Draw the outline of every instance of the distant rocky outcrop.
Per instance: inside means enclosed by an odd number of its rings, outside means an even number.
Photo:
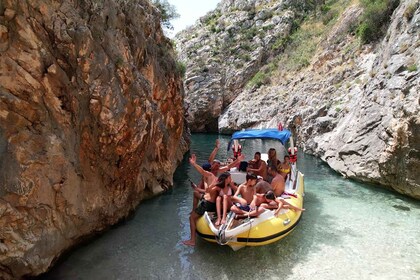
[[[200,18],[196,25],[182,32],[175,37],[176,46],[180,53],[180,58],[186,65],[187,70],[184,84],[185,90],[185,100],[188,110],[188,121],[191,131],[196,132],[212,131],[210,132],[218,132],[218,118],[224,110],[237,96],[241,92],[245,85],[258,71],[265,63],[269,56],[280,51],[282,46],[281,42],[290,34],[296,15],[285,1],[263,1],[230,0],[221,2],[215,10]]]
[[[384,39],[375,44],[362,46],[351,30],[358,21],[363,9],[357,5],[351,5],[341,14],[333,27],[321,40],[316,52],[308,66],[298,71],[282,73],[268,85],[242,87],[234,100],[223,110],[218,120],[218,130],[223,133],[228,133],[245,128],[256,127],[277,127],[279,121],[292,130],[297,138],[297,143],[306,152],[319,156],[338,172],[349,178],[381,184],[411,197],[420,198],[420,136],[419,128],[420,122],[420,77],[420,8],[417,0],[403,0],[393,14],[389,27]],[[199,94],[205,96],[213,96],[213,91],[204,88]],[[180,35],[194,34],[195,28]],[[198,99],[199,105],[190,105],[198,108],[203,100]],[[190,60],[197,59],[191,55]]]
[[[18,279],[25,276],[34,276],[46,271],[62,252],[79,242],[85,236],[100,232],[129,214],[141,200],[162,192],[172,185],[172,175],[188,146],[185,136],[182,81],[173,58],[171,44],[161,31],[158,11],[145,0],[120,1],[114,0],[97,1],[89,0],[63,1],[41,0],[37,1],[5,0],[0,2],[0,279]]]

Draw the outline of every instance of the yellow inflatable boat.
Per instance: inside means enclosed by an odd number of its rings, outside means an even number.
[[[197,232],[199,236],[208,241],[230,246],[232,249],[237,250],[245,246],[261,246],[275,242],[288,235],[297,225],[301,218],[302,212],[289,209],[281,209],[277,217],[274,214],[274,210],[267,210],[255,218],[248,218],[241,220],[235,220],[233,211],[228,216],[227,222],[218,229],[214,224],[216,217],[216,213],[212,213],[206,212],[197,222]],[[292,180],[287,180],[285,191],[288,195],[283,197],[287,202],[303,209],[304,187],[304,174],[298,171],[295,164],[292,164],[291,176]],[[241,183],[244,182],[245,172],[233,171],[231,173],[233,181]]]

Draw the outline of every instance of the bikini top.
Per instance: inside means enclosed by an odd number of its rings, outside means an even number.
[[[228,193],[226,195],[228,196],[232,196],[233,194],[232,189],[229,187]],[[223,189],[219,191],[219,196],[224,196],[225,195],[223,190]]]
[[[282,173],[289,173],[290,171],[290,167],[285,169],[283,168],[281,168],[280,171]]]

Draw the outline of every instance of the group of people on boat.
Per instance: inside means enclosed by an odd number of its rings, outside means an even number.
[[[199,218],[206,212],[216,212],[217,219],[214,225],[217,227],[226,223],[227,214],[230,211],[234,212],[237,219],[249,217],[256,217],[265,211],[265,209],[274,209],[276,217],[281,209],[286,208],[298,211],[304,211],[304,209],[294,206],[281,197],[284,193],[285,189],[285,182],[291,175],[291,167],[288,154],[284,158],[284,162],[280,162],[277,158],[276,150],[272,147],[268,152],[268,158],[267,162],[261,159],[261,152],[256,152],[253,159],[248,162],[244,162],[245,157],[237,149],[233,159],[227,165],[222,165],[220,161],[215,159],[215,157],[220,147],[220,142],[216,139],[216,145],[209,158],[207,163],[201,165],[197,164],[197,159],[194,153],[190,156],[189,163],[203,176],[198,186],[191,181],[191,184],[194,190],[193,207],[189,219],[190,224],[191,238],[182,242],[186,245],[194,246],[196,239],[196,224]],[[247,171],[245,182],[238,186],[233,180],[229,172],[234,166]]]

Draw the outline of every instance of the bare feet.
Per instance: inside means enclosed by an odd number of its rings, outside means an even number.
[[[215,226],[220,226],[221,223],[220,218],[218,218],[215,223]]]
[[[189,246],[195,246],[195,241],[191,240],[186,240],[181,242],[184,243],[182,244]]]
[[[226,223],[226,219],[222,219],[221,223],[222,225]]]

